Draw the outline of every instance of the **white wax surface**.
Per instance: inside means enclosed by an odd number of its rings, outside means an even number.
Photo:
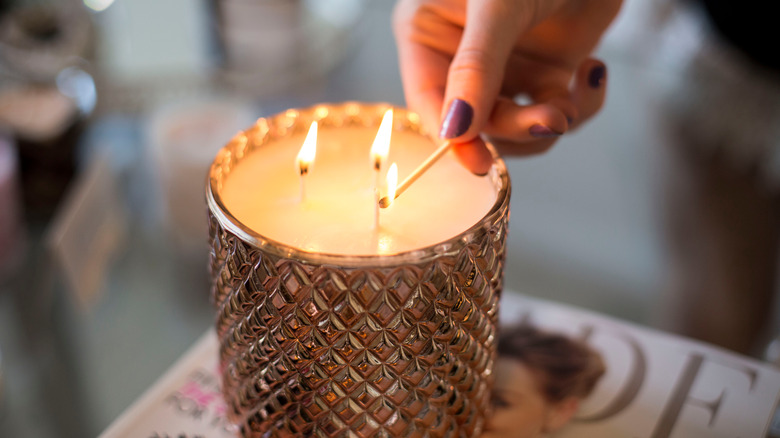
[[[306,178],[306,200],[300,203],[300,178],[296,165],[296,156],[305,138],[305,133],[287,137],[262,147],[243,159],[226,178],[221,194],[225,207],[238,220],[262,236],[310,252],[351,255],[395,254],[440,243],[466,230],[483,218],[495,202],[497,190],[488,177],[477,177],[461,166],[451,151],[444,156],[388,208],[380,210],[380,227],[374,228],[375,202],[374,188],[375,174],[369,153],[377,128],[348,127],[344,128],[329,128],[320,126],[315,161]],[[383,192],[386,169],[395,161],[399,167],[399,182],[415,169],[436,147],[431,140],[411,132],[393,131],[389,157],[382,170],[380,182]]]

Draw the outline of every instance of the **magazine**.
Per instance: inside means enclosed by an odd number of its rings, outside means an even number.
[[[698,342],[652,330],[587,311],[507,292],[503,298],[500,317],[499,356],[496,369],[496,403],[494,419],[484,437],[511,436],[503,432],[508,426],[516,437],[523,418],[542,417],[512,405],[512,398],[524,391],[540,392],[543,401],[558,396],[554,403],[539,402],[546,421],[536,428],[533,436],[564,438],[676,438],[719,437],[764,438],[768,434],[780,392],[780,372],[774,366]],[[236,437],[225,416],[226,407],[221,397],[217,359],[218,341],[213,331],[208,331],[189,351],[102,434],[101,438],[155,438]],[[548,349],[550,345],[568,354],[552,355],[537,349],[541,358],[578,355],[579,371],[572,377],[545,378],[532,362],[530,347]],[[547,392],[538,379],[557,384]],[[538,384],[522,385],[525,377]],[[502,426],[502,415],[509,422]]]

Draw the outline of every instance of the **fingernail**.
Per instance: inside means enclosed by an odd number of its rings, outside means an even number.
[[[600,88],[603,84],[605,79],[606,69],[604,65],[600,64],[593,67],[590,72],[588,76],[588,82],[591,87],[595,89]]]
[[[540,138],[549,138],[556,137],[561,135],[563,133],[552,130],[551,128],[541,124],[534,124],[529,128],[529,132],[533,137]]]
[[[452,139],[464,134],[469,128],[472,122],[473,116],[473,109],[471,105],[462,99],[454,99],[450,104],[441,126],[439,137],[445,139]]]

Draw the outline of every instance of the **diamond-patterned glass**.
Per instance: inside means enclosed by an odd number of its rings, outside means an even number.
[[[397,437],[475,437],[481,432],[489,407],[493,365],[496,355],[495,340],[509,212],[509,182],[504,165],[499,159],[492,173],[499,195],[495,207],[478,225],[442,244],[404,255],[384,257],[329,256],[302,252],[267,241],[245,228],[226,213],[218,197],[221,181],[245,154],[300,124],[307,126],[315,115],[327,114],[332,123],[368,125],[377,124],[387,106],[348,104],[288,112],[270,119],[263,119],[223,148],[211,169],[208,192],[211,251],[212,299],[216,309],[224,394],[229,408],[229,417],[246,437],[287,436],[348,437],[390,436]],[[404,121],[406,129],[420,130],[418,116],[395,108],[396,117]]]

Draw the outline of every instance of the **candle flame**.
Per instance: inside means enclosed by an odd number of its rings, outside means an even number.
[[[396,191],[398,180],[398,169],[396,163],[392,163],[387,173],[386,179],[387,189],[387,194],[385,198],[387,201],[387,207],[391,206],[396,196]]]
[[[393,120],[393,109],[388,109],[384,115],[371,148],[371,156],[375,170],[380,171],[382,164],[387,158],[389,152],[392,128]]]
[[[308,173],[309,169],[313,164],[316,152],[316,148],[318,129],[317,121],[313,121],[304,142],[297,156],[297,161],[298,169],[301,175],[304,175]]]

